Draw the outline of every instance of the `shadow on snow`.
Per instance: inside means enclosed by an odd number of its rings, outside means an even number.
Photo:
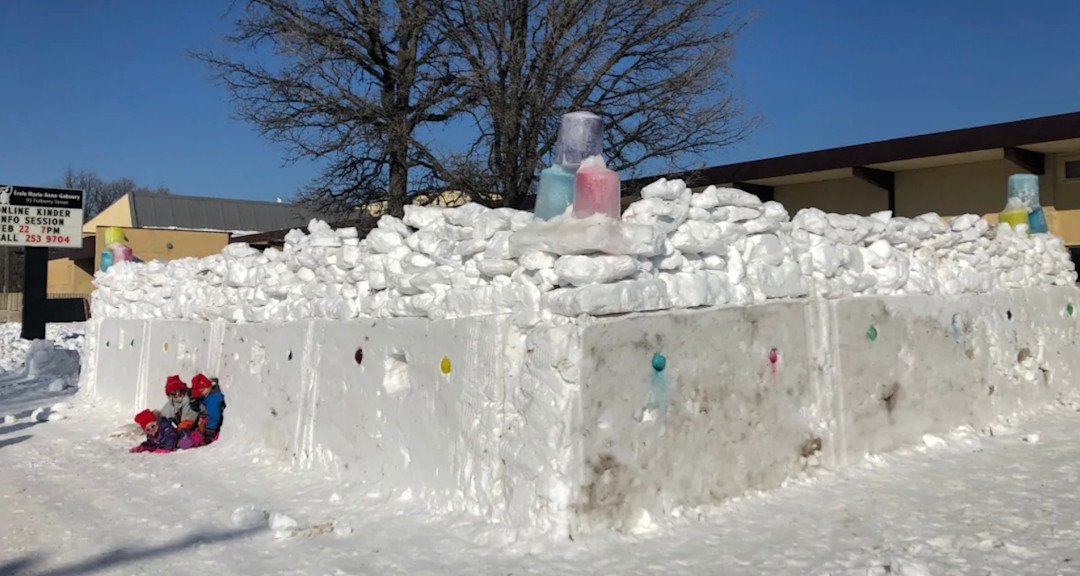
[[[9,576],[73,576],[93,573],[125,564],[168,555],[202,544],[218,544],[258,533],[267,529],[267,525],[263,524],[258,526],[230,531],[198,532],[170,543],[143,548],[119,547],[83,561],[49,570],[38,572],[30,571],[34,567],[44,560],[40,554],[33,554],[0,565],[0,575]]]

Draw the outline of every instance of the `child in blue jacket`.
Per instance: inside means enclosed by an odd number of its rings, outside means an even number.
[[[198,403],[200,412],[199,431],[207,444],[217,440],[223,420],[223,413],[226,406],[225,400],[216,379],[211,379],[200,373],[195,376],[192,380],[191,396],[193,401]]]

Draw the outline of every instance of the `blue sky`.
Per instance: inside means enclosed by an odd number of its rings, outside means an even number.
[[[904,0],[751,0],[745,4],[758,14],[739,42],[734,68],[736,90],[765,122],[746,142],[705,159],[711,165],[921,133],[1080,110],[1080,46],[1073,31],[1080,18],[1080,3],[1073,0]],[[270,200],[289,195],[316,173],[309,164],[284,165],[284,150],[264,142],[251,126],[232,119],[225,91],[212,83],[204,67],[186,56],[186,50],[218,46],[230,23],[223,18],[228,2],[138,2],[127,0],[4,0],[0,8],[0,182],[54,186],[65,167],[95,170],[105,178],[130,177],[145,185],[168,185],[175,193]]]

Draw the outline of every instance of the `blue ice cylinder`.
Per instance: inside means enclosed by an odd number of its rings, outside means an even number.
[[[1032,234],[1044,234],[1049,232],[1046,217],[1040,205],[1029,213],[1029,232]]]
[[[585,111],[578,111],[565,114],[561,117],[554,164],[564,166],[575,171],[586,158],[603,155],[603,123],[601,118],[595,114]]]
[[[1029,174],[1014,174],[1009,176],[1008,185],[1008,198],[1018,198],[1028,210],[1030,212],[1034,210],[1040,206],[1039,193],[1039,181],[1037,175]]]
[[[107,271],[111,266],[113,262],[113,256],[111,251],[107,250],[102,253],[101,257],[101,261],[100,268],[103,272]]]
[[[534,212],[535,217],[542,220],[548,220],[564,213],[568,207],[573,204],[575,171],[561,166],[556,165],[548,168],[541,172],[538,192]]]

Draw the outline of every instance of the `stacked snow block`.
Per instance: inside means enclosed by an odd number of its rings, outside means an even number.
[[[827,214],[815,209],[802,210],[791,219],[783,206],[735,189],[711,187],[693,194],[681,180],[659,180],[642,189],[642,199],[628,207],[621,219],[560,217],[540,222],[527,212],[469,204],[455,208],[407,206],[403,220],[385,215],[363,240],[355,228],[335,229],[313,220],[305,234],[296,229],[286,236],[284,249],[262,252],[239,242],[208,258],[117,264],[96,276],[92,312],[96,318],[167,319],[234,322],[283,322],[310,319],[346,320],[360,318],[416,317],[436,320],[512,313],[515,325],[525,327],[587,315],[596,316],[657,310],[757,304],[770,300],[807,297],[832,299],[856,295],[924,294],[931,295],[981,294],[997,290],[1075,283],[1077,274],[1061,239],[1003,225],[992,227],[983,219],[969,214],[947,222],[935,214],[903,219],[885,212],[867,216]]]
[[[351,480],[368,497],[418,501],[434,513],[467,512],[519,529],[557,537],[606,528],[632,531],[658,516],[681,513],[756,489],[767,489],[819,465],[839,466],[963,425],[980,427],[999,417],[1076,398],[1080,359],[1073,351],[1080,339],[1080,290],[1070,287],[1038,287],[960,296],[917,295],[788,300],[752,306],[661,311],[520,327],[514,314],[436,321],[408,318],[244,324],[152,320],[98,319],[89,324],[84,390],[133,410],[163,402],[160,385],[168,374],[201,371],[220,376],[229,404],[221,448],[245,457],[252,451]]]

